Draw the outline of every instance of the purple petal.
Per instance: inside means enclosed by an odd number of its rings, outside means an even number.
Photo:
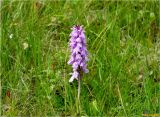
[[[70,35],[72,37],[77,37],[78,36],[78,32],[76,31],[72,31]]]
[[[78,79],[78,76],[80,74],[76,71],[75,70],[72,74],[71,78],[70,78],[69,82],[73,82],[74,79]]]
[[[76,56],[76,60],[82,60],[82,58],[80,54],[77,54]]]
[[[82,43],[77,43],[77,46],[82,48]]]
[[[76,41],[77,42],[81,43],[82,42],[81,38],[77,38]]]
[[[72,66],[74,69],[77,69],[79,65],[78,66],[78,62],[74,62]]]

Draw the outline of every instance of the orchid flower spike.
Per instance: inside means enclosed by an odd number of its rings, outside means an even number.
[[[70,61],[69,59],[68,64],[72,65],[73,71],[71,74],[72,75],[69,81],[70,82],[71,82],[75,79],[81,78],[80,74],[81,75],[82,73],[86,73],[90,72],[88,71],[86,62],[88,61],[88,52],[86,46],[86,38],[84,32],[84,30],[82,26],[76,25],[76,26],[71,27],[72,31],[70,35],[70,39],[69,44],[71,52]]]

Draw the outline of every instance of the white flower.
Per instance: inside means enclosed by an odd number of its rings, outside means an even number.
[[[24,42],[23,44],[23,48],[24,50],[28,48],[28,43]]]
[[[13,38],[13,34],[10,34],[9,37],[11,40]]]

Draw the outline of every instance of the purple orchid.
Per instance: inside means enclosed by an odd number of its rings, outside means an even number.
[[[68,64],[72,65],[73,71],[74,72],[70,74],[72,75],[69,81],[70,82],[71,82],[75,79],[81,78],[81,73],[87,73],[89,72],[87,68],[85,67],[87,67],[86,63],[88,60],[88,52],[86,46],[86,39],[83,28],[81,27],[83,26],[79,26],[75,25],[77,26],[73,26],[72,31],[70,35],[70,41],[69,45],[70,45],[71,52],[70,61],[69,59]]]

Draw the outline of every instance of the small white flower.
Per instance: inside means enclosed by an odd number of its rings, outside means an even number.
[[[51,96],[47,96],[47,97],[50,101],[51,97]]]
[[[11,40],[13,38],[13,34],[10,34],[9,37]]]
[[[23,44],[23,48],[24,50],[28,48],[28,43],[24,42]]]

